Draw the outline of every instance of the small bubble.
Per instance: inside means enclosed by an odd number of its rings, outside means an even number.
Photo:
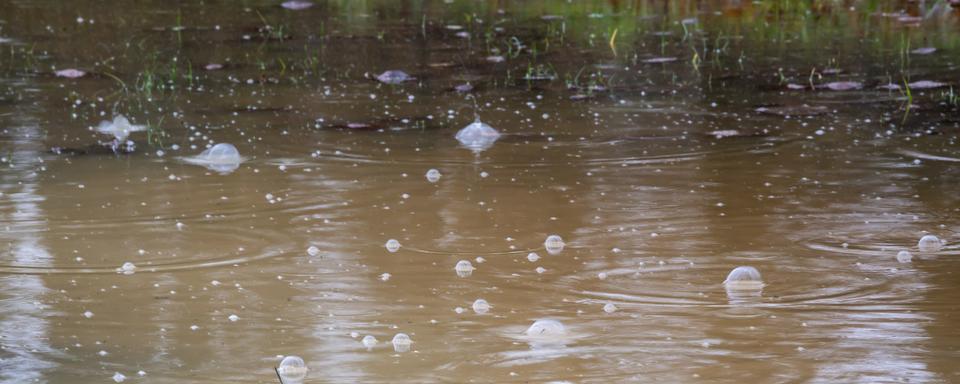
[[[300,382],[307,376],[308,368],[303,359],[297,356],[292,355],[284,357],[277,368],[277,372],[284,381]]]
[[[483,299],[477,299],[472,305],[474,312],[478,314],[484,314],[488,312],[491,308],[491,307],[487,301]]]
[[[539,260],[540,258],[540,257],[537,253],[533,252],[532,252],[527,255],[527,260],[530,262],[535,262]]]
[[[429,169],[425,175],[427,180],[432,183],[436,183],[441,177],[442,176],[439,170],[435,169]]]
[[[92,318],[94,315],[94,313],[90,311],[85,311],[83,314],[84,317],[88,318]]]
[[[385,247],[390,253],[394,253],[396,252],[400,249],[401,245],[399,241],[395,239],[390,239],[385,243]]]
[[[118,372],[116,372],[112,377],[113,381],[114,381],[118,383],[123,382],[126,380],[126,376]]]
[[[320,250],[318,247],[310,245],[307,249],[307,254],[310,256],[315,257],[319,255],[320,254]]]
[[[371,335],[368,335],[363,338],[361,342],[364,347],[369,351],[373,349],[378,343],[378,341],[375,337]]]
[[[229,321],[234,322],[238,321],[240,319],[239,316],[235,315],[236,314],[232,314],[228,317]]]
[[[908,263],[912,261],[912,255],[909,251],[903,250],[902,250],[897,253],[896,258],[898,262],[903,263]]]
[[[392,338],[392,343],[396,352],[404,352],[409,351],[412,343],[411,338],[407,334],[403,333],[398,333]]]
[[[618,309],[618,307],[612,303],[608,303],[604,305],[603,310],[604,312],[609,313],[613,313],[617,311]]]
[[[552,255],[560,253],[564,249],[565,245],[564,241],[560,236],[556,235],[549,235],[544,242],[544,245],[548,253]]]
[[[455,270],[458,276],[463,277],[467,277],[471,275],[475,269],[469,260],[461,260],[455,265]]]

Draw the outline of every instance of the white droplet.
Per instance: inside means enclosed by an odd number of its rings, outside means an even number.
[[[308,368],[303,359],[297,356],[292,355],[284,357],[277,368],[277,372],[283,380],[287,380],[297,382],[301,381],[307,376]]]
[[[438,169],[429,169],[426,173],[426,178],[429,182],[434,183],[436,183],[441,177],[442,176]]]
[[[398,333],[392,338],[392,343],[396,352],[404,352],[409,351],[412,343],[411,338],[407,334],[403,333]]]
[[[126,376],[118,372],[116,372],[112,377],[113,381],[114,381],[118,383],[123,382],[126,380]]]
[[[238,321],[240,319],[239,316],[235,315],[236,314],[232,314],[228,317],[229,321],[234,322]]]
[[[918,247],[921,252],[934,252],[939,251],[942,247],[942,243],[940,239],[936,236],[932,235],[924,235],[918,242]]]
[[[556,235],[549,235],[544,242],[544,245],[548,253],[552,255],[560,253],[564,249],[565,245],[564,241],[560,236]]]
[[[563,324],[557,320],[547,319],[541,319],[534,322],[526,331],[526,336],[533,338],[551,338],[564,336],[566,334],[566,330]]]
[[[472,305],[474,312],[478,314],[483,314],[488,312],[492,308],[487,301],[483,299],[477,299]]]
[[[912,261],[912,255],[909,251],[903,250],[902,250],[897,253],[896,258],[898,262],[903,263],[908,263]]]
[[[455,265],[455,270],[458,276],[462,277],[466,277],[471,275],[475,269],[469,260],[461,260]]]
[[[314,257],[319,255],[320,251],[321,250],[317,247],[312,245],[307,248],[307,254],[310,256]]]
[[[527,260],[530,262],[535,262],[540,259],[540,257],[537,253],[533,252],[532,252],[527,255]]]
[[[400,249],[401,245],[399,241],[395,239],[390,239],[385,243],[385,247],[390,253],[394,253],[396,252]]]
[[[618,309],[618,307],[612,303],[608,303],[604,305],[603,310],[604,312],[609,313],[613,313],[617,311]]]
[[[731,271],[723,284],[726,286],[727,290],[760,290],[763,286],[762,278],[759,272],[756,268],[749,266],[740,266]]]
[[[361,340],[362,344],[368,351],[373,349],[378,343],[378,341],[375,337],[371,335],[367,335]]]

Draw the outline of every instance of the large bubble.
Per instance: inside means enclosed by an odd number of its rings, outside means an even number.
[[[277,368],[277,372],[285,384],[300,383],[306,377],[308,369],[303,359],[297,356],[291,356],[293,355],[284,357]]]
[[[455,265],[455,270],[458,276],[463,277],[467,277],[471,275],[475,269],[470,261],[466,260],[461,260]]]
[[[533,339],[543,339],[560,338],[566,336],[566,327],[559,321],[551,319],[541,319],[535,321],[526,331],[526,336]]]
[[[937,236],[933,235],[924,235],[918,242],[918,249],[922,252],[935,252],[940,250],[943,245],[941,241]]]
[[[392,343],[396,352],[405,352],[410,350],[412,344],[412,340],[407,334],[403,333],[398,333],[392,338]]]
[[[455,138],[459,141],[461,145],[475,152],[479,152],[490,148],[498,139],[501,135],[495,129],[477,119],[476,121],[463,128],[456,134]]]
[[[556,235],[549,235],[544,242],[545,247],[547,252],[552,255],[559,254],[564,249],[565,245],[564,241],[560,236]]]
[[[746,291],[759,290],[763,288],[762,278],[760,272],[755,268],[751,266],[739,266],[732,270],[728,275],[726,279],[723,283],[728,291]]]
[[[218,143],[195,156],[184,158],[184,161],[191,164],[203,166],[218,173],[225,174],[235,171],[244,160],[235,146],[228,143]]]
[[[385,247],[388,252],[393,253],[397,252],[400,249],[401,245],[399,241],[395,239],[390,239],[385,243]]]

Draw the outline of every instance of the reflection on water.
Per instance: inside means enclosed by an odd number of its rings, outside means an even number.
[[[4,54],[0,60],[0,238],[0,381],[7,382],[229,382],[276,382],[279,374],[302,382],[840,382],[956,382],[960,210],[957,102],[949,87],[925,88],[935,82],[957,85],[953,59],[960,44],[956,13],[944,2],[742,2],[623,1],[456,2],[327,1],[170,4],[154,1],[107,9],[96,3],[0,2]],[[137,142],[132,153],[102,142],[104,135]],[[69,67],[86,73],[79,77],[57,76]]]

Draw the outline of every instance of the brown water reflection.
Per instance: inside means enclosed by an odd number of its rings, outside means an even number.
[[[68,4],[10,1],[0,3],[0,212],[4,250],[0,255],[0,382],[108,382],[119,372],[130,382],[276,382],[273,368],[285,354],[302,356],[310,369],[306,382],[957,382],[959,238],[957,105],[950,87],[902,92],[876,88],[926,79],[956,85],[957,17],[946,2],[583,2],[321,2],[297,12],[263,1],[192,4],[143,3],[121,8],[85,0]],[[153,129],[133,134],[137,152],[117,155],[97,143],[109,139],[89,129],[118,113]],[[234,143],[245,158],[235,171],[222,173],[183,161],[217,142]],[[459,145],[453,135],[476,116],[503,134],[492,147],[477,154]],[[765,278],[762,292],[727,292],[721,282],[739,265],[755,266]],[[547,341],[524,334],[536,319],[561,320],[567,334]],[[369,78],[386,70],[404,70],[417,80],[387,86]],[[917,251],[917,239],[930,232],[947,241],[938,253]],[[396,353],[389,341],[401,331],[414,340],[410,352]],[[566,249],[554,256],[545,251],[544,238],[561,235]],[[861,82],[858,90],[828,91],[821,85],[836,81]],[[86,70],[86,77],[66,79],[52,73],[65,67]],[[460,278],[453,267],[464,259],[477,269]],[[481,297],[493,307],[481,315],[470,308]],[[899,264],[895,254],[907,248],[914,261]],[[477,104],[454,87],[469,83]],[[380,341],[370,351],[360,341],[368,334]],[[388,238],[403,244],[394,254],[383,247]],[[433,167],[443,174],[436,183],[424,176]],[[117,273],[126,261],[137,266],[133,274]],[[937,51],[923,56],[909,51],[928,45]]]

